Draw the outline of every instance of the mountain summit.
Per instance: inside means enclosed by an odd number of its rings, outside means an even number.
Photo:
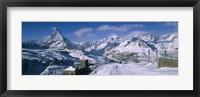
[[[58,41],[64,41],[64,38],[61,33],[59,29],[55,27],[51,28],[53,29],[53,32],[47,41],[47,43],[50,43]]]
[[[49,46],[50,48],[63,49],[68,48],[72,48],[72,44],[70,40],[66,39],[62,34],[58,28],[54,27],[53,28],[53,32],[49,38],[47,39],[46,43],[50,45]]]

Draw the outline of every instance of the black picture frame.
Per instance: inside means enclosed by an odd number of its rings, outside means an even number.
[[[0,3],[0,93],[1,97],[87,97],[142,97],[199,97],[200,95],[199,86],[200,88],[200,76],[199,55],[200,31],[200,0],[1,0]],[[65,91],[47,90],[39,90],[35,91],[27,90],[7,90],[7,7],[70,7],[68,6],[73,7],[193,7],[193,25],[194,23],[193,30],[194,28],[193,35],[194,33],[193,42],[194,46],[193,47],[194,52],[193,59],[194,62],[193,67],[193,85],[194,89],[192,90],[115,90],[69,90]]]

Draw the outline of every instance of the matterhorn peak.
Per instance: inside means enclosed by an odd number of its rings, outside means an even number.
[[[51,28],[53,29],[53,33],[52,36],[60,38],[64,38],[63,37],[59,29],[55,27]]]
[[[64,38],[61,33],[59,29],[55,27],[51,28],[53,29],[53,32],[47,42],[49,43],[57,41],[64,40]]]
[[[64,37],[59,29],[55,27],[51,28],[53,29],[53,32],[47,41],[48,45],[49,43],[50,48],[55,48],[59,49],[72,48],[73,46],[70,40],[69,40]]]
[[[112,39],[117,39],[119,36],[113,33],[111,33],[111,35],[107,38],[114,40]]]

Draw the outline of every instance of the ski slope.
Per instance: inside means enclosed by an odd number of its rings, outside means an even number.
[[[90,75],[178,75],[178,68],[163,67],[158,69],[156,66],[156,64],[152,63],[142,62],[140,63],[131,63],[125,64],[113,63],[109,64],[101,65],[91,72]]]

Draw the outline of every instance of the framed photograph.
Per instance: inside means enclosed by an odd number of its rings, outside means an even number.
[[[50,0],[46,1],[40,0],[31,1],[25,0],[8,0],[6,1],[1,1],[0,6],[1,19],[0,50],[1,55],[0,60],[0,83],[1,81],[0,94],[3,97],[19,97],[36,96],[40,97],[44,96],[53,97],[72,97],[89,96],[100,97],[98,96],[112,97],[116,96],[133,97],[153,97],[157,96],[162,97],[199,97],[199,51],[199,16],[200,5],[199,0],[145,0],[103,0],[99,1],[85,0]]]

